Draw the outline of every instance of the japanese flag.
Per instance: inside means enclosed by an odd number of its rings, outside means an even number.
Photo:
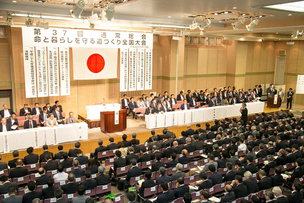
[[[74,80],[83,80],[98,79],[102,79],[117,78],[117,58],[118,48],[91,48],[73,47],[73,70]]]

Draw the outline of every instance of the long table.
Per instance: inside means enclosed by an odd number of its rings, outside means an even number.
[[[146,127],[148,129],[160,128],[167,127],[184,125],[192,123],[196,123],[205,122],[211,121],[215,119],[222,119],[228,117],[232,117],[241,116],[240,109],[243,104],[236,104],[236,105],[209,107],[204,108],[194,109],[183,111],[177,111],[169,112],[162,114],[145,115]],[[264,102],[255,102],[253,103],[247,103],[248,114],[260,113],[264,111]]]
[[[84,122],[80,123],[70,124],[64,125],[60,125],[57,127],[43,127],[31,129],[27,129],[5,132],[0,132],[0,152],[5,152],[3,153],[9,152],[13,150],[25,149],[31,146],[35,148],[43,146],[44,144],[51,145],[56,145],[62,143],[88,139],[88,125]]]

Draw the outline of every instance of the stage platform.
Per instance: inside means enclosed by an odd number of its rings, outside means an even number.
[[[128,121],[127,122],[127,128],[125,131],[113,133],[105,133],[101,132],[99,127],[89,129],[88,134],[88,140],[84,141],[81,141],[81,148],[84,153],[87,154],[94,151],[96,147],[98,147],[97,141],[101,138],[104,142],[104,146],[109,144],[108,138],[113,137],[116,143],[122,140],[121,136],[124,134],[127,134],[129,140],[131,137],[132,133],[137,133],[137,140],[138,138],[142,144],[151,136],[150,130],[146,130],[146,125],[144,119],[139,118],[135,120],[130,117],[127,117]],[[169,130],[175,133],[177,137],[180,137],[182,131],[187,130],[187,125],[181,126],[169,127]],[[304,109],[304,105],[297,105],[297,110],[293,111],[296,117],[300,117],[301,113]],[[3,153],[2,156],[2,161],[7,162],[13,158],[12,153]],[[62,144],[64,148],[63,151],[67,151],[72,148],[74,148],[74,142],[66,143]],[[275,112],[281,110],[281,109],[286,110],[285,108],[273,109],[267,108],[265,105],[264,112],[266,113]],[[57,147],[59,146],[55,145],[53,146],[49,146],[49,151],[54,153],[58,153]],[[42,148],[35,148],[34,151],[35,154],[42,154],[43,152]],[[20,150],[20,158],[26,156],[27,154],[25,150]],[[161,133],[163,129],[155,129],[157,134]],[[201,123],[202,128],[205,128],[205,123]],[[192,128],[196,129],[195,124],[191,124]],[[211,124],[214,121],[207,122]],[[286,106],[285,102],[282,106]]]

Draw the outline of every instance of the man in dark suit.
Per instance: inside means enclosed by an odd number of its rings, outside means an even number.
[[[99,152],[107,151],[107,147],[103,146],[103,140],[98,140],[98,143],[99,147],[95,149],[94,155],[95,159],[96,161],[98,157],[98,155]]]
[[[12,114],[16,114],[10,109],[9,109],[7,104],[4,104],[3,107],[4,109],[0,111],[1,118],[7,118],[11,116]]]
[[[33,116],[32,115],[28,115],[28,121],[27,119],[24,123],[24,129],[28,129],[37,128],[37,123],[34,119],[33,121]]]
[[[118,145],[114,142],[114,138],[110,137],[109,140],[110,144],[108,145],[107,146],[107,150],[113,150],[118,148]]]
[[[53,109],[52,111],[52,108],[49,103],[45,103],[47,104],[42,108],[47,110],[47,114],[52,113]]]
[[[39,160],[40,164],[42,162],[46,162],[47,160],[46,161],[45,156],[49,154],[49,156],[50,154],[52,158],[53,157],[53,153],[48,151],[48,146],[47,145],[43,145],[43,147],[44,153],[41,154]]]
[[[55,104],[52,108],[52,111],[55,111],[57,107],[59,107],[59,111],[62,112],[63,112],[62,107],[59,103],[58,99],[57,101],[56,99]]]
[[[199,141],[199,136],[200,135],[196,134],[192,137],[194,138],[193,146],[195,150],[203,150],[204,148],[204,143],[201,141]]]
[[[2,200],[3,203],[22,203],[23,199],[23,197],[21,196],[17,196],[16,193],[16,188],[12,186],[11,185],[8,189],[8,195],[10,196]]]
[[[242,108],[240,109],[241,115],[241,119],[243,122],[243,126],[246,126],[247,125],[248,113],[248,109],[246,107],[246,103],[242,103]]]
[[[77,157],[77,151],[80,147],[81,146],[80,142],[76,142],[75,144],[75,148],[74,149],[70,149],[68,153],[68,156],[71,157]]]
[[[7,176],[5,175],[4,175],[0,177],[0,184],[1,182],[0,189],[0,194],[5,194],[7,193],[9,188],[12,187],[16,188],[14,189],[18,191],[18,186],[16,182],[10,182]]]
[[[31,110],[28,106],[28,104],[24,104],[24,108],[20,109],[20,116],[24,116],[31,115]]]
[[[8,169],[8,166],[6,162],[2,162],[1,159],[2,161],[2,155],[0,155],[0,171],[7,169]]]
[[[36,179],[36,184],[39,185],[46,185],[48,180],[52,177],[51,176],[46,174],[46,170],[43,168],[39,168],[38,170],[38,174],[41,176]]]
[[[242,176],[238,175],[236,175],[235,178],[236,179],[232,181],[231,185],[233,185],[234,186],[232,190],[234,192],[235,196],[236,199],[247,196],[248,194],[247,188],[243,183],[242,185],[243,180],[242,182]]]
[[[25,167],[23,167],[23,161],[20,159],[19,158],[16,162],[16,168],[12,170],[10,170],[9,175],[9,176],[11,179],[16,178],[22,177],[28,175],[28,169]]]
[[[160,167],[165,167],[165,166],[164,162],[161,161],[162,157],[162,154],[159,152],[158,151],[155,155],[156,162],[152,164],[152,172],[157,171],[158,171]]]
[[[287,197],[289,201],[289,203],[301,203],[303,200],[303,195],[301,191],[302,190],[302,186],[301,183],[297,182],[295,183],[293,183],[292,188],[293,190],[291,194],[287,196]]]
[[[142,169],[137,166],[136,167],[137,161],[136,159],[131,159],[130,161],[130,165],[131,167],[127,174],[125,182],[125,185],[128,186],[130,185],[130,180],[132,177],[136,177],[141,175],[142,173]]]
[[[171,168],[176,167],[176,166],[178,162],[176,159],[177,156],[175,152],[173,152],[173,154],[172,152],[170,156],[171,158],[171,162],[170,160],[167,164],[166,162],[166,168]]]
[[[18,129],[18,124],[19,126],[18,121],[15,114],[11,114],[11,117],[7,119],[7,121],[6,122],[11,125],[11,130],[15,130]]]
[[[267,155],[267,160],[268,162],[263,168],[267,175],[267,176],[269,175],[269,171],[271,168],[275,168],[276,164],[276,161],[275,163],[273,155]]]
[[[130,111],[133,115],[133,118],[136,118],[135,112],[135,108],[139,108],[138,107],[136,103],[135,101],[134,103],[134,98],[132,97],[130,98],[129,107],[129,113]]]
[[[67,168],[73,167],[72,166],[72,160],[70,160],[69,161],[67,152],[64,152],[62,155],[62,159],[63,159],[60,163],[61,166],[62,164],[62,167],[66,169]]]
[[[219,199],[221,199],[220,203],[229,203],[235,200],[235,195],[233,191],[232,192],[232,188],[231,185],[226,185],[224,189],[224,196]]]
[[[184,184],[184,177],[179,177],[177,180],[176,188],[174,190],[175,197],[176,199],[182,197],[183,197],[186,192],[189,192],[189,186]]]
[[[218,160],[218,167],[216,168],[223,168],[227,167],[226,163],[229,161],[228,157],[229,159],[229,154],[227,150],[223,150],[222,153],[222,158]]]
[[[48,113],[46,107],[43,107],[43,111],[40,113],[39,118],[40,126],[42,126],[42,128],[45,124],[48,118]]]
[[[279,203],[289,203],[288,198],[284,196],[283,196],[281,188],[277,186],[278,187],[274,187],[272,190],[272,191],[274,194],[276,198],[276,202]]]
[[[207,174],[205,172],[201,171],[199,174],[199,178],[203,181],[202,182],[199,186],[199,190],[202,190],[211,188],[213,185],[212,180],[211,180],[207,178]]]
[[[147,188],[150,188],[155,186],[155,184],[154,180],[151,179],[152,173],[149,169],[146,173],[145,171],[145,176],[146,180],[140,185],[139,186],[139,193],[143,198],[144,194],[144,190]]]
[[[282,141],[280,136],[277,136],[275,137],[276,141],[276,151],[279,151],[281,149],[285,149],[286,147],[286,146],[285,142]]]
[[[219,184],[223,182],[222,179],[222,174],[217,172],[216,173],[216,169],[214,165],[209,165],[209,167],[208,168],[211,173],[210,177],[208,178],[211,180],[212,180],[213,185]]]
[[[183,90],[182,92],[181,90],[179,95],[177,95],[177,101],[181,101],[185,100],[185,98],[183,94]]]
[[[236,173],[236,172],[232,170],[233,166],[231,162],[227,162],[226,165],[227,172],[226,173],[223,178],[223,182],[231,181],[235,179]]]
[[[63,154],[66,152],[63,152],[63,146],[61,145],[60,144],[57,148],[59,152],[54,155],[54,156],[55,161],[57,159],[63,159]]]
[[[173,105],[176,105],[177,104],[177,100],[174,98],[174,94],[171,94],[170,103],[170,104],[173,109]]]
[[[56,191],[55,189],[54,195],[57,201],[55,202],[60,203],[69,203],[71,202],[67,199],[63,199],[62,196],[63,198],[63,190],[61,189],[57,189]]]
[[[74,182],[75,180],[75,175],[72,173],[71,172],[68,176],[68,181],[66,185],[62,185],[61,188],[62,189],[64,194],[72,194],[77,192],[77,188],[79,185],[79,184]]]
[[[47,182],[48,187],[43,189],[42,188],[42,193],[43,199],[47,199],[54,198],[54,192],[59,188],[55,187],[54,186],[54,180],[53,178],[49,178],[49,180]]]
[[[252,177],[252,173],[250,171],[246,171],[244,174],[245,180],[243,182],[243,186],[244,184],[247,188],[247,190],[248,194],[255,193],[259,191],[259,187],[256,179]]]
[[[144,146],[143,145],[140,149],[141,155],[139,159],[139,162],[144,162],[151,161],[151,154],[150,154],[146,151],[146,147]]]
[[[85,180],[85,181],[81,183],[81,184],[85,186],[86,190],[91,190],[95,189],[97,185],[97,181],[93,179],[91,179],[91,172],[90,170],[86,170],[84,174],[86,179]]]
[[[247,165],[245,167],[246,171],[251,171],[249,172],[254,173],[258,172],[258,168],[252,163],[253,161],[253,157],[250,155],[246,155],[245,158],[247,162]]]
[[[191,97],[190,102],[190,107],[193,107],[198,108],[197,104],[195,100],[196,98],[195,97]]]
[[[210,98],[208,105],[209,103],[209,107],[213,107],[217,105],[216,103],[216,99],[215,96],[212,96],[211,100]]]
[[[44,169],[47,171],[56,170],[58,169],[58,165],[57,161],[53,160],[52,161],[52,156],[49,154],[48,153],[45,157],[45,158],[47,162],[44,166]]]
[[[265,151],[267,151],[267,155],[274,155],[276,151],[277,150],[273,147],[273,143],[274,142],[270,141],[268,143],[268,149]]]
[[[0,131],[1,132],[6,132],[11,131],[11,125],[8,123],[7,122],[5,118],[1,118]]]
[[[272,180],[271,177],[266,176],[266,172],[264,170],[260,170],[258,173],[259,181],[258,180],[259,190],[263,190],[271,188],[272,184]]]
[[[82,154],[84,153],[79,149],[78,149],[76,153],[77,153],[77,157],[78,158],[74,159],[79,161],[79,165],[89,164],[88,163],[88,157]]]
[[[166,171],[165,167],[160,167],[159,171],[160,173],[159,179],[158,177],[156,180],[156,185],[160,185],[160,183],[164,181],[168,183],[170,182],[170,177],[165,175]]]
[[[272,177],[271,175],[272,182],[272,186],[280,186],[285,183],[285,181],[282,176],[281,173],[281,168],[282,167],[278,166],[274,168],[275,173]]]
[[[151,106],[147,107],[145,111],[145,115],[149,115],[154,114],[156,113],[154,108],[151,104]]]
[[[28,147],[26,151],[27,151],[28,155],[24,157],[24,164],[26,165],[38,163],[39,156],[38,155],[33,153],[33,149],[34,151],[33,147]]]
[[[124,94],[123,97],[122,101],[121,99],[122,109],[128,109],[129,108],[128,103],[129,105],[129,99],[128,99],[126,94]]]
[[[173,201],[175,197],[174,195],[174,191],[173,190],[169,190],[168,183],[164,181],[162,183],[161,181],[160,187],[161,185],[162,193],[156,197],[158,198],[153,202],[156,203],[169,203]]]
[[[60,111],[60,107],[59,106],[55,106],[57,107],[53,108],[53,112],[52,112],[58,123],[59,124],[64,124],[64,117],[62,115],[62,111]]]
[[[73,170],[69,172],[69,174],[72,173],[76,176],[74,177],[77,178],[84,176],[84,170],[80,168],[79,167],[79,162],[78,160],[74,160],[73,163],[74,170],[73,168]]]
[[[137,162],[139,159],[138,155],[135,154],[134,149],[133,147],[129,147],[128,150],[128,155],[126,157],[126,164],[129,165],[130,164],[132,159],[135,159]]]
[[[110,176],[109,176],[105,174],[104,175],[105,167],[101,165],[101,166],[98,167],[98,170],[99,174],[95,179],[98,187],[100,185],[105,185],[109,184],[111,180],[110,181]]]
[[[267,154],[267,152],[268,151],[264,150],[265,145],[262,143],[260,143],[259,146],[259,150],[256,155],[257,158],[266,158]]]
[[[117,150],[115,153],[115,158],[117,158],[114,162],[113,167],[114,171],[109,170],[111,171],[110,174],[112,174],[114,172],[114,176],[115,178],[116,176],[116,172],[117,168],[125,167],[127,165],[126,163],[126,159],[122,157],[121,156],[121,151]]]
[[[35,103],[35,106],[32,110],[32,115],[39,115],[43,112],[42,111],[41,107],[39,107],[39,103]]]
[[[184,110],[189,110],[190,108],[189,104],[187,104],[187,100],[184,100],[184,102],[181,106],[181,109]]]
[[[287,177],[289,178],[286,178],[287,183],[286,183],[291,189],[292,184],[296,178],[300,178],[302,177],[304,173],[303,174],[303,169],[301,167],[303,164],[303,162],[301,158],[298,158],[295,163],[296,168],[294,170],[292,174]]]
[[[29,181],[28,185],[28,189],[30,192],[24,195],[23,198],[23,203],[32,203],[32,200],[36,198],[42,199],[42,193],[40,192],[35,191],[36,189],[36,183],[33,181]]]

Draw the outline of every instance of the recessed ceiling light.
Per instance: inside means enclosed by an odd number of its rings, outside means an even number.
[[[276,34],[279,34],[277,31]]]
[[[260,15],[259,18],[262,18],[264,16]]]
[[[292,14],[288,14],[288,16],[292,16]]]
[[[223,13],[227,14],[230,12],[226,11]]]
[[[213,13],[216,15],[218,15],[218,13]]]
[[[0,16],[0,18],[3,18],[3,16]]]
[[[168,18],[171,18],[171,16],[168,16]]]
[[[17,3],[17,1],[15,0],[12,1],[13,3]]]
[[[247,14],[244,13],[241,15],[245,16]]]
[[[297,12],[304,12],[304,1],[298,1],[296,2],[286,3],[270,5],[269,6],[265,6],[265,8],[275,9],[279,10],[283,10]]]
[[[241,42],[242,41],[246,40],[244,38],[240,38]]]
[[[233,7],[233,9],[237,9],[237,7]]]

